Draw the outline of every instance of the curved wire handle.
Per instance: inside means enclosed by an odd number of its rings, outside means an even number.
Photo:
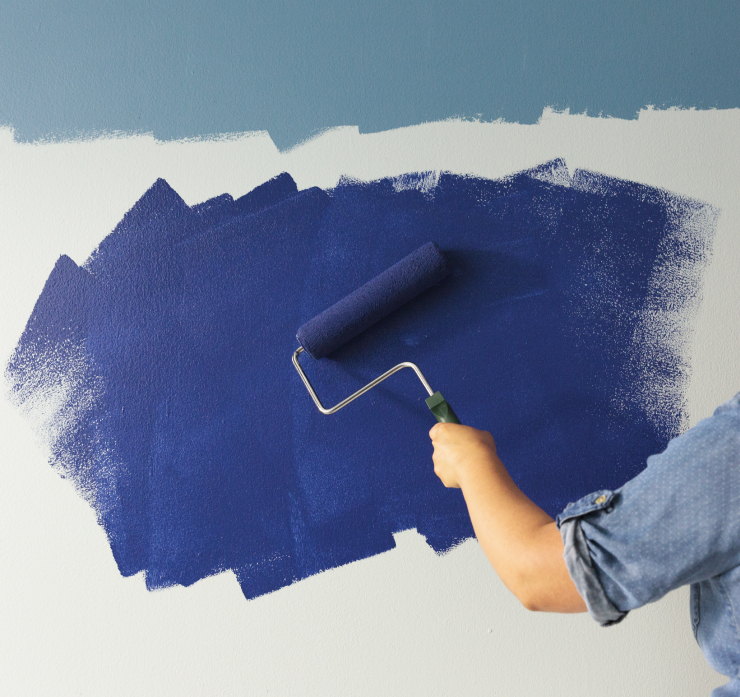
[[[434,392],[418,367],[414,363],[408,362],[404,362],[400,363],[384,373],[330,409],[324,408],[301,367],[298,361],[298,356],[304,351],[304,347],[299,347],[294,353],[292,357],[292,362],[313,400],[321,413],[328,415],[336,412],[380,383],[395,373],[404,368],[410,368],[414,371],[426,390],[431,397]]]

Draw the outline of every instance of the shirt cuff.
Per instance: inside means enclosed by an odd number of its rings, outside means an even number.
[[[620,610],[609,600],[599,580],[593,565],[586,538],[581,527],[580,519],[576,517],[565,520],[560,525],[560,531],[564,546],[564,558],[568,571],[592,618],[602,626],[609,626],[620,622],[628,613]]]

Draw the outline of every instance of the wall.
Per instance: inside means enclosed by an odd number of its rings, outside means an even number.
[[[739,107],[740,51],[737,44],[740,16],[736,4],[727,0],[655,0],[649,4],[630,1],[546,0],[446,2],[439,0],[361,0],[357,2],[288,0],[268,3],[190,0],[182,2],[110,2],[37,0],[28,4],[3,7],[0,25],[0,124],[13,126],[20,141],[114,131],[152,134],[162,140],[229,132],[267,130],[280,149],[290,147],[322,129],[350,124],[368,133],[453,117],[535,124],[545,107],[630,119],[643,107],[724,108]]]
[[[706,201],[721,211],[698,310],[682,347],[691,370],[686,396],[690,424],[707,415],[740,386],[737,266],[740,259],[740,99],[739,12],[732,2],[589,3],[534,0],[518,3],[367,2],[355,3],[28,3],[0,10],[0,229],[4,245],[0,263],[0,358],[6,362],[60,253],[82,263],[154,180],[163,176],[190,205],[228,191],[236,197],[282,171],[290,171],[300,188],[333,186],[343,174],[364,180],[433,169],[498,178],[561,157],[572,171],[582,167]],[[3,451],[0,487],[0,626],[0,692],[15,695],[184,694],[417,695],[704,695],[724,680],[707,667],[691,635],[685,588],[606,630],[587,617],[527,614],[497,579],[474,540],[437,557],[413,529],[400,533],[390,552],[323,573],[271,594],[246,602],[232,573],[216,575],[190,586],[147,592],[142,575],[122,578],[92,508],[47,465],[48,451],[18,411],[6,399],[0,401],[0,441]],[[38,403],[33,413],[42,420],[55,406]]]
[[[495,577],[476,543],[470,540],[440,559],[413,530],[398,534],[394,551],[327,572],[247,603],[231,573],[215,576],[188,587],[147,593],[141,575],[126,579],[119,576],[104,534],[86,503],[45,464],[46,455],[19,414],[4,401],[1,424],[5,455],[2,494],[3,557],[2,594],[14,602],[3,604],[2,677],[9,694],[124,694],[133,691],[143,694],[421,694],[591,694],[595,686],[603,694],[703,694],[723,681],[707,667],[690,633],[687,593],[681,589],[655,605],[635,612],[617,628],[600,629],[586,616],[534,615],[522,610]],[[549,114],[536,126],[450,122],[367,136],[349,128],[331,132],[282,155],[265,135],[185,143],[160,143],[148,137],[39,145],[19,145],[6,130],[2,137],[2,227],[4,231],[2,353],[8,356],[59,253],[81,262],[156,176],[164,176],[191,204],[227,190],[239,195],[279,171],[290,170],[300,187],[333,185],[342,173],[361,178],[433,169],[501,176],[561,155],[571,169],[583,167],[669,189],[708,202],[721,209],[711,262],[705,274],[702,303],[686,351],[692,370],[687,399],[692,424],[736,391],[740,376],[731,352],[740,334],[734,269],[740,256],[737,139],[740,112],[644,112],[632,122]]]

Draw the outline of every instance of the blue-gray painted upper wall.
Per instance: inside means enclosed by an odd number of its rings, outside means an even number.
[[[412,0],[371,0],[308,2],[285,0],[259,3],[222,0],[166,2],[76,0],[69,2],[5,2],[0,10],[0,124],[14,126],[17,139],[65,138],[102,131],[153,132],[157,138],[168,139],[247,130],[267,130],[280,148],[289,147],[323,128],[357,124],[364,133],[456,116],[535,123],[545,106],[632,119],[644,105],[713,108],[740,107],[740,4],[734,0],[684,1],[524,0],[520,2]]]

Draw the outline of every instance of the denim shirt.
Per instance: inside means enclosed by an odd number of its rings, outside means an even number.
[[[677,587],[691,583],[690,600],[693,633],[711,667],[731,678],[730,682],[712,692],[712,697],[740,697],[740,393],[694,427],[670,441],[665,452],[648,458],[646,469],[616,491],[599,490],[567,506],[556,519],[565,547],[564,556],[568,570],[592,617],[605,627],[622,620],[630,610],[655,601]]]

